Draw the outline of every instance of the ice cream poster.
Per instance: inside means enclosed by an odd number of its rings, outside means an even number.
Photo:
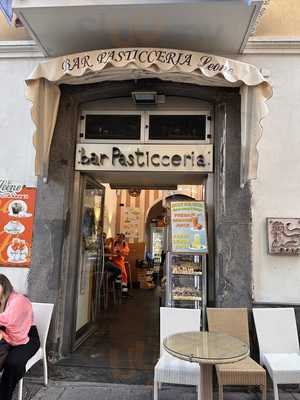
[[[205,207],[205,203],[201,201],[192,201],[188,202],[171,202],[171,244],[173,252],[196,253],[208,253],[207,243],[206,220]]]
[[[24,187],[21,185],[19,190],[13,192],[7,191],[4,193],[0,191],[0,266],[21,267],[29,267],[31,263],[32,241],[32,232],[34,217],[36,193],[36,188],[32,188]]]

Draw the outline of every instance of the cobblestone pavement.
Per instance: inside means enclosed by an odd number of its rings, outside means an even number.
[[[152,386],[97,383],[78,382],[50,381],[47,388],[36,382],[26,380],[24,387],[24,393],[23,400],[82,400],[86,399],[91,400],[153,400],[153,395]],[[195,389],[191,387],[164,385],[162,390],[159,393],[159,400],[196,400],[196,396]],[[259,392],[248,392],[246,387],[244,392],[230,391],[226,391],[224,395],[224,400],[259,400],[261,397]],[[300,400],[300,390],[298,387],[293,390],[280,390],[280,400]],[[273,400],[273,394],[270,390],[267,396],[267,400]],[[214,400],[218,398],[217,393],[214,393]]]

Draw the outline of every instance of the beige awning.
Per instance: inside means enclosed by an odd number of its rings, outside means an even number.
[[[216,86],[241,87],[241,95],[242,99],[241,110],[241,187],[249,180],[256,178],[257,171],[258,157],[256,146],[262,134],[261,120],[266,116],[268,111],[265,101],[272,96],[272,88],[255,66],[222,57],[196,52],[154,48],[121,48],[85,52],[56,58],[38,65],[26,82],[27,86],[27,96],[32,103],[32,118],[36,126],[36,131],[34,135],[34,142],[36,150],[36,173],[47,181],[50,149],[57,116],[60,98],[60,84],[85,84],[105,81],[147,78],[157,78],[171,81],[191,83],[199,85]]]

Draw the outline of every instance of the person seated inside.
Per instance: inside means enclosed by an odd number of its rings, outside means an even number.
[[[13,286],[5,275],[0,273],[0,347],[2,350],[2,366],[3,372],[0,384],[0,400],[12,400],[14,389],[19,381],[25,374],[27,361],[37,352],[40,347],[40,341],[37,329],[34,323],[32,305],[27,297],[14,291]],[[7,353],[3,354],[3,349]]]
[[[128,256],[129,252],[129,247],[124,234],[119,234],[114,242],[113,247],[113,251],[114,255],[112,258],[112,262],[119,268],[121,272],[121,276],[122,294],[124,297],[128,296],[128,278],[126,269],[125,264],[125,258]]]
[[[112,261],[113,251],[113,247],[114,239],[112,238],[106,238],[106,233],[103,233],[104,247],[104,271],[106,271],[110,273],[117,287],[121,285],[121,272],[119,267],[115,265]]]

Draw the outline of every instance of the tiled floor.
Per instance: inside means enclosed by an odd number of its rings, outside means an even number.
[[[72,354],[67,358],[50,367],[50,377],[55,380],[82,381],[150,385],[153,381],[153,368],[159,356],[159,298],[156,290],[136,289],[131,291],[133,297],[125,300],[122,304],[111,307],[108,312],[103,312],[97,331]]]

